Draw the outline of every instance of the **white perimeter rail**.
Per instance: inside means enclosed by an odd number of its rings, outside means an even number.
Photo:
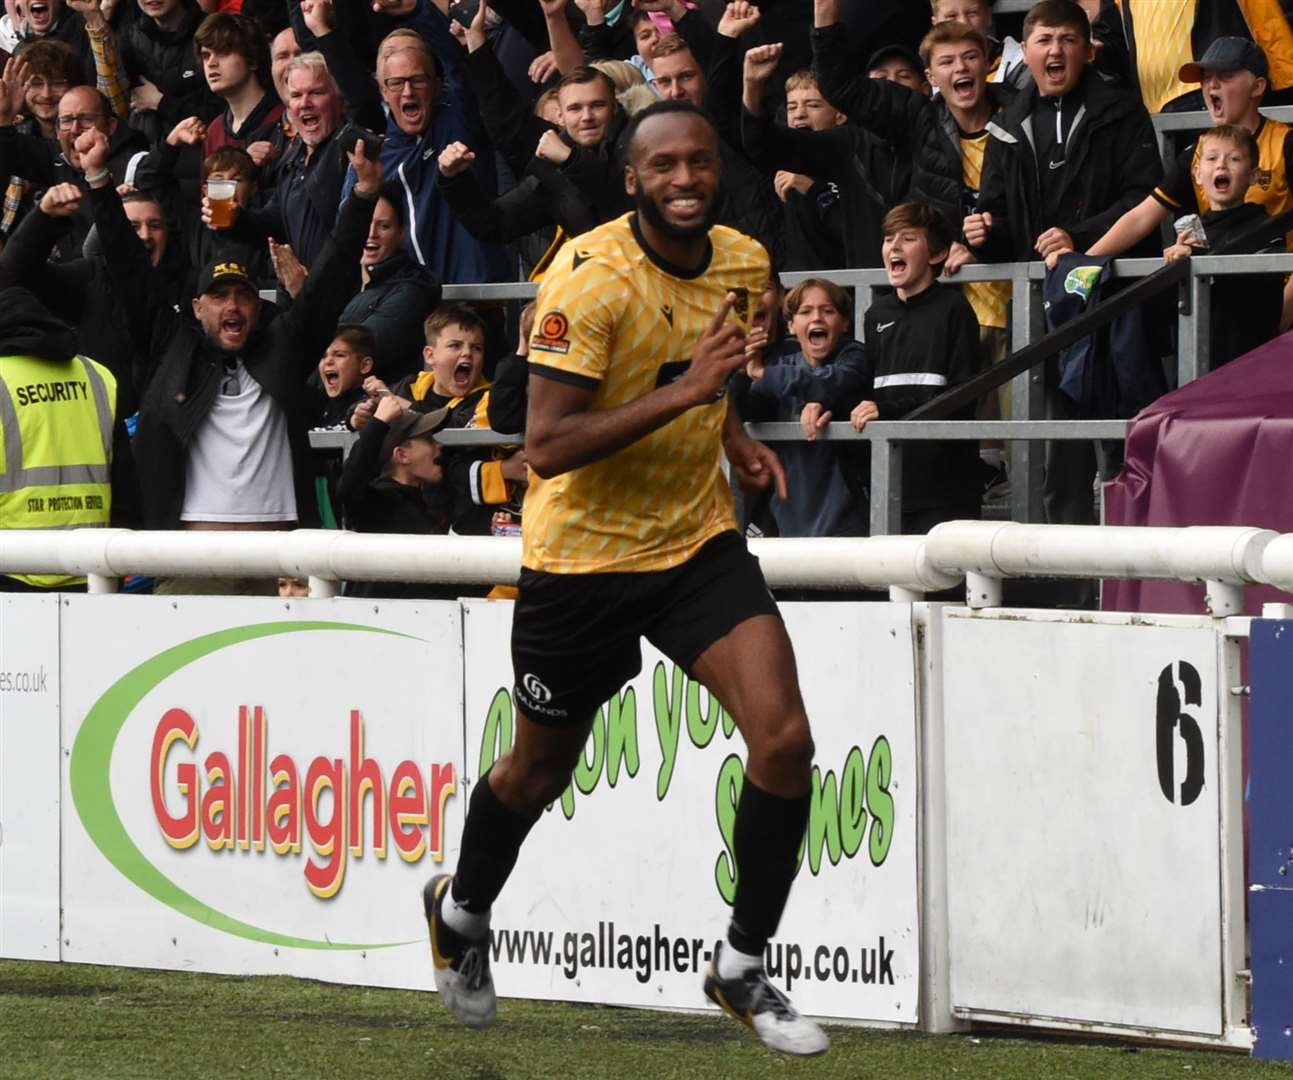
[[[949,522],[937,527],[927,536],[755,540],[750,543],[771,586],[832,589],[888,589],[892,600],[910,600],[966,582],[968,605],[976,608],[1001,606],[1001,579],[1012,577],[1159,579],[1205,583],[1209,611],[1217,618],[1243,614],[1243,586],[1259,582],[1293,590],[1293,536],[1250,527],[1195,527],[1173,528],[1042,525],[988,522]],[[521,543],[515,538],[362,534],[332,529],[270,532],[139,531],[91,528],[68,530],[11,530],[0,532],[0,572],[85,574],[91,592],[115,592],[123,575],[308,577],[312,596],[335,596],[342,580],[414,581],[462,584],[514,583],[519,575]]]

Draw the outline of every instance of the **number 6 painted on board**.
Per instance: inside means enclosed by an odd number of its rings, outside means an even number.
[[[1176,802],[1174,787],[1175,737],[1179,723],[1179,736],[1186,746],[1186,775],[1180,786],[1180,806],[1187,806],[1194,802],[1202,790],[1204,779],[1204,747],[1202,734],[1195,717],[1182,711],[1182,702],[1173,673],[1173,665],[1169,664],[1160,673],[1158,679],[1156,740],[1158,778],[1162,792],[1169,802]],[[1201,676],[1192,665],[1182,660],[1177,663],[1180,685],[1184,692],[1184,705],[1202,705]]]

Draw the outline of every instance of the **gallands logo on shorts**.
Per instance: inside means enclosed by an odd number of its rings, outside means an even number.
[[[453,762],[430,763],[424,771],[413,761],[401,760],[388,772],[364,753],[364,724],[359,709],[350,709],[347,753],[300,762],[283,753],[273,754],[268,712],[260,705],[239,708],[235,736],[225,745],[203,733],[190,711],[179,707],[163,708],[153,727],[148,768],[152,813],[166,844],[181,851],[204,842],[212,853],[303,858],[304,888],[323,901],[341,891],[349,858],[370,854],[384,860],[389,842],[405,862],[443,858],[445,804],[457,787]],[[75,809],[88,836],[113,866],[142,891],[183,914],[222,931],[259,942],[299,948],[353,950],[392,947],[406,942],[349,943],[298,937],[248,923],[216,909],[190,893],[150,860],[130,835],[115,804],[110,777],[113,750],[127,722],[147,695],[185,667],[230,646],[286,634],[334,631],[409,636],[377,627],[339,622],[303,621],[254,624],[210,633],[169,648],[135,667],[109,687],[90,708],[74,742],[68,772]]]
[[[525,691],[536,703],[545,704],[551,700],[553,693],[532,673],[526,673],[522,680]]]

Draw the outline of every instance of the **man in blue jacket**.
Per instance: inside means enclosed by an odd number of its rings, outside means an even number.
[[[378,50],[377,75],[383,98],[390,111],[381,158],[384,176],[402,186],[408,216],[407,245],[416,260],[444,283],[466,283],[504,280],[509,276],[506,257],[501,246],[476,240],[457,219],[436,187],[438,154],[454,141],[477,147],[487,145],[487,137],[476,116],[453,95],[442,93],[441,63],[422,37],[406,28],[389,34]],[[472,167],[482,189],[492,197],[496,190],[492,153],[479,154]],[[353,169],[346,182],[345,194],[353,182]]]

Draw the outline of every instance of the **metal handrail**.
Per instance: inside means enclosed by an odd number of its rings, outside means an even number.
[[[1210,291],[1212,278],[1238,274],[1293,272],[1293,253],[1255,255],[1195,256],[1176,265],[1183,278],[1179,312],[1177,385],[1190,382],[1206,369],[1210,336]],[[1040,286],[1047,270],[1041,261],[966,265],[947,282],[1008,281],[1012,284],[1009,342],[1015,355],[1044,336]],[[997,429],[957,429],[963,433],[953,437],[1010,440],[1011,516],[1021,523],[1041,518],[1042,447],[1036,446],[1036,440],[1079,437],[1045,433],[1065,428]],[[904,427],[902,436],[883,437],[884,426],[872,424],[867,439],[872,442],[872,532],[876,535],[900,529],[900,512],[897,506],[900,443],[912,438],[917,428]],[[873,288],[887,284],[887,274],[882,268],[784,273],[781,278],[787,286],[812,277],[826,278],[855,291],[857,313],[869,307]],[[1013,422],[1032,424],[1043,411],[1042,373],[1035,369],[1012,377],[1011,390]],[[445,286],[446,299],[519,300],[534,296],[537,287],[530,282]],[[1164,270],[1163,260],[1156,258],[1124,258],[1109,264],[1113,278],[1144,278]],[[347,448],[344,433],[313,434],[313,444]],[[1117,437],[1103,434],[1082,437]]]
[[[901,533],[901,443],[912,441],[1045,440],[1078,441],[1124,438],[1128,420],[959,421],[929,420],[870,421],[860,433],[847,421],[827,424],[817,436],[824,441],[870,443],[870,531],[873,538]],[[486,429],[444,430],[435,436],[442,445],[461,447],[513,446],[523,443],[523,435],[502,433]],[[806,438],[798,422],[746,423],[746,430],[753,438],[767,442],[803,442]],[[340,449],[344,455],[358,437],[354,432],[318,431],[309,433],[313,449]]]
[[[1243,612],[1243,587],[1259,582],[1287,586],[1293,563],[1293,536],[1250,527],[1153,527],[1033,526],[997,522],[946,522],[924,536],[751,540],[751,551],[761,559],[769,584],[787,587],[846,588],[890,588],[892,599],[909,600],[965,582],[970,607],[1000,606],[1002,578],[1057,577],[1205,581],[1212,615],[1225,616]],[[310,578],[311,595],[332,596],[341,580],[448,582],[454,584],[515,582],[523,552],[519,537],[378,534],[331,530],[250,531],[139,531],[88,527],[68,530],[10,530],[0,551],[0,573],[62,573],[87,576],[91,593],[115,592],[123,575],[138,574],[173,576],[293,576]]]
[[[946,391],[913,411],[909,419],[941,419],[977,401],[1013,378],[1031,370],[1157,295],[1175,287],[1190,276],[1190,268],[1184,259],[1163,266],[1120,292],[1102,299],[1087,310],[1038,340],[1029,344],[961,385]]]

